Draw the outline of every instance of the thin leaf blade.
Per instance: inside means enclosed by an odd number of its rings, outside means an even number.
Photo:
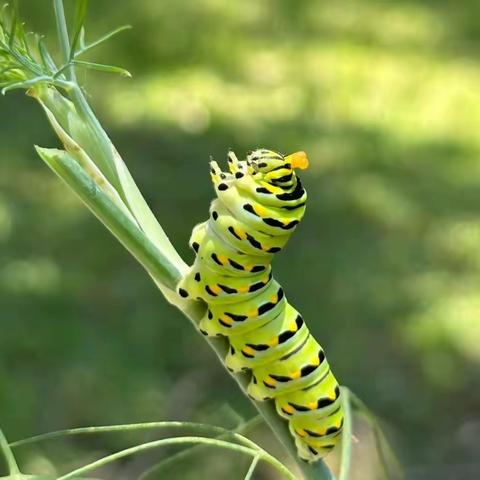
[[[37,43],[37,49],[42,63],[44,67],[48,70],[53,73],[57,70],[56,64],[48,51],[44,43],[44,36],[38,36]]]
[[[13,0],[12,5],[13,15],[12,19],[11,24],[9,39],[9,47],[12,48],[14,44],[16,36],[17,26],[19,14],[18,11],[18,4],[17,0]]]
[[[76,49],[78,44],[85,21],[88,9],[88,0],[77,0],[76,6],[76,10],[74,26],[71,47],[69,56],[70,60],[74,58]]]
[[[121,67],[110,65],[84,61],[78,60],[74,60],[72,63],[75,65],[89,69],[100,71],[108,73],[112,73],[119,74],[125,77],[131,78],[132,77],[131,73],[127,70]]]
[[[80,50],[75,55],[78,56],[96,47],[109,40],[113,37],[122,32],[130,29],[133,27],[130,25],[123,25],[109,32],[101,37],[97,40],[87,45],[85,45],[80,42]]]

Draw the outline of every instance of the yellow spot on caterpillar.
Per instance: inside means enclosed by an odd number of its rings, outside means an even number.
[[[249,287],[247,286],[242,286],[244,287],[240,287],[237,289],[239,293],[247,293],[249,289]]]
[[[267,343],[270,347],[274,347],[278,345],[279,341],[278,342],[278,337],[276,337],[274,338]]]
[[[288,404],[285,404],[284,406],[283,404],[281,408],[286,412],[290,414],[293,414],[295,411],[293,407]]]
[[[233,322],[233,320],[229,317],[225,315],[224,314],[221,318],[223,322],[229,325],[231,325]]]
[[[320,364],[320,360],[318,356],[318,354],[313,360],[311,364],[315,366],[318,366]]]
[[[275,295],[271,297],[270,300],[271,303],[276,304],[278,301],[278,295]]]
[[[254,309],[254,310],[249,311],[247,314],[248,317],[254,317],[258,316],[258,309]]]
[[[261,182],[261,185],[265,188],[271,193],[275,194],[279,194],[283,193],[283,189],[279,187],[276,187],[266,182]]]
[[[311,402],[307,404],[307,407],[311,410],[313,410],[317,408],[317,402]]]
[[[304,431],[306,430],[301,429],[297,429],[295,430],[297,434],[301,437],[304,437],[308,434]]]
[[[217,255],[217,258],[222,265],[226,265],[228,262],[228,258],[226,256],[222,255]]]
[[[285,156],[285,161],[291,163],[292,167],[292,169],[303,169],[301,170],[307,169],[309,165],[309,161],[307,155],[304,151],[300,151],[292,154],[286,157]]]
[[[297,379],[301,377],[301,372],[299,369],[298,371],[294,372],[289,376],[293,379]]]
[[[267,211],[263,206],[259,205],[255,205],[254,207],[254,211],[261,217],[265,217],[268,216],[268,212]]]
[[[218,295],[218,294],[222,292],[221,291],[220,287],[217,285],[211,285],[210,288],[210,290],[214,293]]]
[[[261,280],[264,284],[268,283],[269,277],[269,275],[267,275]]]
[[[266,382],[264,383],[270,386],[275,386],[276,384],[276,380],[273,379],[269,377],[267,377],[264,382]]]
[[[242,353],[243,352],[248,355],[254,355],[255,353],[255,352],[252,348],[247,346],[242,349]]]
[[[245,232],[239,229],[234,229],[234,230],[239,238],[242,240],[245,240],[247,238]]]

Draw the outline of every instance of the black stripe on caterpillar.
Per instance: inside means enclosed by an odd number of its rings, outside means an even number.
[[[274,399],[278,414],[287,420],[301,459],[312,462],[328,454],[338,444],[343,424],[343,411],[340,398],[340,388],[329,366],[323,350],[311,334],[301,316],[287,300],[282,287],[272,278],[271,265],[274,254],[282,250],[304,215],[306,202],[306,193],[294,169],[306,169],[309,161],[303,151],[285,157],[273,151],[262,149],[250,153],[245,161],[239,161],[232,151],[228,156],[229,172],[222,172],[216,162],[211,161],[211,178],[218,197],[211,203],[209,220],[195,227],[189,242],[197,257],[188,275],[183,278],[178,287],[180,295],[204,300],[208,306],[207,313],[198,326],[203,335],[227,337],[231,347],[224,363],[230,371],[252,371],[247,393],[256,401]]]

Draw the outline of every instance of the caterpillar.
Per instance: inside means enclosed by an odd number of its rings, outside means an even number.
[[[225,336],[229,342],[229,351],[224,361],[228,369],[234,372],[249,371],[252,375],[246,392],[255,401],[274,400],[277,413],[287,420],[297,448],[299,457],[309,462],[313,462],[325,456],[335,447],[341,438],[343,415],[339,385],[331,371],[323,350],[309,331],[302,317],[287,300],[283,289],[272,276],[271,263],[274,255],[282,250],[304,215],[307,195],[295,170],[308,168],[308,159],[304,151],[285,156],[270,150],[260,149],[249,154],[245,161],[240,161],[231,150],[228,154],[229,172],[223,172],[215,161],[210,162],[212,180],[217,198],[211,203],[208,220],[194,227],[189,243],[196,255],[194,263],[177,288],[180,296],[204,300],[209,308],[199,324],[200,333],[209,336]]]

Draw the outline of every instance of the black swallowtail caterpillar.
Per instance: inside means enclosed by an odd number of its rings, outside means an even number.
[[[224,363],[232,371],[252,371],[247,393],[257,401],[274,399],[278,414],[288,420],[290,430],[295,439],[299,455],[302,459],[312,462],[326,455],[340,440],[343,422],[343,410],[341,405],[339,385],[330,369],[323,350],[310,333],[301,316],[287,301],[283,289],[272,277],[271,262],[274,254],[282,250],[305,213],[306,193],[294,169],[306,169],[309,161],[303,151],[285,157],[273,151],[261,149],[248,154],[246,161],[239,161],[233,152],[228,153],[229,173],[222,172],[217,163],[211,161],[211,177],[218,197],[211,203],[209,220],[196,226],[191,236],[190,244],[197,257],[190,271],[177,287],[180,296],[204,299],[209,309],[199,325],[201,333],[210,336],[226,336],[231,347]]]

